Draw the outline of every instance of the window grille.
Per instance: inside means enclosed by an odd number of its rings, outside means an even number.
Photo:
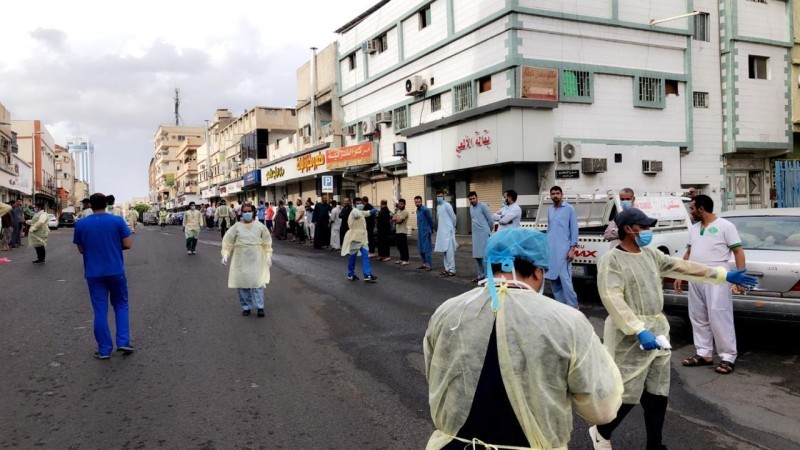
[[[706,92],[693,92],[693,106],[697,108],[709,108],[709,94]]]
[[[662,80],[657,78],[645,77],[639,77],[639,101],[646,103],[659,103],[663,101]]]
[[[441,108],[441,94],[437,94],[437,95],[431,97],[430,100],[431,111],[434,112],[439,111]]]
[[[404,129],[408,127],[408,106],[405,106],[394,109],[392,117],[393,117],[393,131],[397,132]]]
[[[591,73],[586,71],[582,71],[564,70],[562,76],[562,96],[567,97],[591,97]]]
[[[453,111],[457,113],[469,109],[473,108],[473,85],[472,81],[468,81],[454,86],[453,91]]]

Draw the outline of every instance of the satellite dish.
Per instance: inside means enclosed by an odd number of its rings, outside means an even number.
[[[563,157],[566,159],[571,159],[575,156],[576,152],[576,150],[573,144],[569,143],[565,145],[564,146],[562,150]]]

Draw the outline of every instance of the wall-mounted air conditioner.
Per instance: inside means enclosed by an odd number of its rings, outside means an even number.
[[[607,158],[581,158],[581,164],[582,172],[587,174],[602,173],[607,172]]]
[[[362,135],[364,136],[368,136],[373,135],[376,133],[376,129],[375,124],[371,119],[367,119],[362,122]]]
[[[656,160],[642,160],[642,173],[647,174],[656,174],[663,171],[663,162]]]
[[[556,162],[581,162],[581,147],[580,142],[568,141],[560,141],[555,144]]]
[[[388,112],[383,112],[376,114],[376,123],[391,123],[392,121],[392,112],[390,111],[386,111]]]
[[[414,96],[418,95],[423,94],[427,91],[427,85],[424,78],[418,75],[416,75],[409,78],[405,81],[405,91],[407,96]]]

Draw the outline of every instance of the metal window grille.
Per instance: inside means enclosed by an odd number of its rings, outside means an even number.
[[[438,94],[430,98],[431,106],[431,110],[432,112],[439,111],[441,108],[441,94]]]
[[[765,0],[747,0],[752,2],[765,4],[768,2]]]
[[[406,106],[402,106],[404,107],[396,108],[393,112],[393,125],[394,131],[398,131],[404,129],[408,127],[408,110]]]
[[[701,41],[710,41],[710,38],[708,30],[709,26],[709,13],[701,13],[696,15],[694,21],[695,29],[693,39]]]
[[[563,72],[562,83],[562,94],[567,97],[591,97],[591,74],[586,71],[580,71],[566,70]]]
[[[460,112],[469,109],[473,107],[473,85],[472,81],[468,81],[454,86],[453,91],[453,98],[454,112]]]
[[[639,101],[650,103],[660,103],[663,99],[663,95],[661,79],[648,77],[639,77]]]
[[[693,106],[697,108],[709,108],[709,94],[706,92],[693,92]]]

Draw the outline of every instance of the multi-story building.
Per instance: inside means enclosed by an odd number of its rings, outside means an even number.
[[[187,140],[203,141],[204,129],[200,127],[189,127],[165,125],[160,125],[154,136],[154,156],[150,166],[151,188],[151,198],[155,204],[168,209],[178,209],[178,191],[175,185],[177,174],[181,165],[178,155],[179,151]]]
[[[187,136],[178,149],[177,154],[178,166],[175,178],[175,182],[174,186],[176,201],[175,207],[179,208],[186,207],[192,201],[199,203],[200,198],[199,193],[197,168],[199,147],[204,144],[204,136]]]
[[[72,156],[75,162],[75,178],[85,182],[89,187],[89,192],[95,192],[94,152],[95,148],[93,143],[89,138],[82,137],[80,138],[74,138],[69,141],[67,145],[67,149]]]
[[[55,146],[54,139],[48,130],[42,125],[40,120],[11,120],[12,128],[17,134],[19,156],[33,168],[31,194],[33,203],[42,203],[50,211],[55,210],[57,205],[56,201],[57,197],[55,170]]]
[[[201,191],[201,197],[204,202],[216,204],[221,199],[219,189],[220,186],[225,183],[227,163],[224,156],[222,143],[220,137],[221,132],[230,124],[233,119],[232,114],[226,109],[218,109],[209,124],[207,120],[207,137],[208,147],[206,159],[198,161],[199,175],[199,180]]]
[[[11,127],[11,113],[0,103],[0,202],[8,203],[19,198],[29,203],[31,192],[31,167],[19,157],[17,134]]]
[[[59,145],[55,145],[55,154],[56,164],[55,162],[57,204],[56,211],[59,212],[65,208],[70,207],[75,207],[77,203],[84,197],[76,198],[75,193],[75,161],[68,149]]]

